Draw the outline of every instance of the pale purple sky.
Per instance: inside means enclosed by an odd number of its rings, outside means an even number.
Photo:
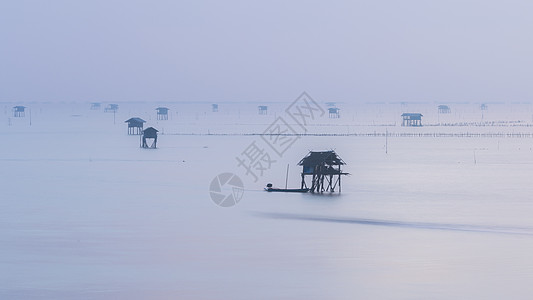
[[[0,0],[0,101],[161,101],[232,101],[292,100],[305,90],[321,101],[533,101],[533,1],[460,0],[430,1],[391,0],[381,1],[264,1],[89,0],[85,1],[60,0]]]

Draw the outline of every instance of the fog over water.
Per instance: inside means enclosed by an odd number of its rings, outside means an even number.
[[[527,299],[531,296],[533,234],[531,186],[533,155],[531,104],[490,104],[482,116],[478,103],[450,105],[451,114],[438,114],[436,104],[410,104],[352,105],[339,103],[341,118],[317,117],[282,156],[276,155],[259,134],[281,116],[295,129],[285,110],[290,103],[268,103],[269,114],[259,116],[256,104],[220,103],[218,112],[213,112],[210,104],[164,103],[170,109],[168,120],[157,120],[154,103],[121,103],[116,114],[90,109],[90,103],[39,104],[26,102],[26,117],[14,117],[10,109],[16,103],[6,103],[0,119],[0,134],[5,145],[0,150],[2,200],[0,206],[0,295],[2,299],[239,299],[262,298],[410,299],[415,298],[448,299],[499,299],[510,296],[516,299]],[[334,150],[346,163],[341,194],[266,193],[263,188],[267,182],[284,188],[288,164],[288,187],[299,188],[301,167],[296,164],[310,150]],[[219,207],[210,198],[211,181],[227,171],[241,178],[245,190],[237,206]],[[253,142],[276,160],[256,180],[236,160]],[[157,149],[139,149],[139,135],[128,135],[125,120],[138,116],[160,131]],[[423,127],[402,127],[400,113],[403,109],[424,112]],[[227,186],[221,193],[233,193]]]
[[[533,3],[526,1],[419,1],[235,1],[173,1],[103,0],[76,2],[61,0],[45,1],[23,0],[0,2],[0,34],[3,42],[0,51],[0,100],[73,101],[257,101],[274,100],[289,101],[304,89],[322,100],[367,102],[394,101],[527,101],[533,98],[531,88],[533,61],[533,41],[528,37],[532,26]]]
[[[531,37],[533,1],[389,1],[265,1],[19,0],[0,3],[0,299],[516,299],[530,299],[533,292],[533,201],[533,91],[533,43]],[[266,193],[265,184],[278,188],[301,189],[301,159],[311,151],[334,151],[344,161],[341,193],[336,185],[334,193]],[[156,149],[141,148],[143,137],[128,133],[127,119],[158,130]],[[158,107],[168,108],[168,114],[155,114]],[[410,121],[423,126],[404,126]]]

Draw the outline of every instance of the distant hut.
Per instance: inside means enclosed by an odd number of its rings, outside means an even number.
[[[218,112],[219,109],[218,104],[212,104],[212,112]]]
[[[104,108],[104,112],[109,112],[116,113],[118,110],[119,105],[117,104],[109,104]]]
[[[93,110],[99,110],[101,107],[101,103],[94,102],[92,103],[91,104],[90,109]]]
[[[165,107],[158,107],[157,109],[156,107],[157,115],[157,120],[168,120],[168,113],[169,109]]]
[[[348,173],[342,172],[341,167],[346,164],[333,150],[329,151],[315,152],[311,151],[297,164],[303,167],[301,175],[302,180],[301,185],[301,189],[309,189],[310,192],[315,193],[321,193],[325,191],[334,192],[337,187],[339,192],[341,192],[341,175],[347,175]],[[311,176],[311,185],[308,187],[306,180],[306,176]]]
[[[330,107],[332,108],[328,108],[329,114],[329,118],[340,118],[340,112],[339,114],[340,109],[335,107]]]
[[[141,140],[141,144],[139,145],[143,148],[146,148],[155,149],[157,145],[157,134],[158,130],[152,127],[149,127],[142,131]],[[150,140],[153,142],[149,143],[149,141]]]
[[[441,114],[449,114],[451,113],[451,109],[446,105],[439,105],[438,108],[438,113]]]
[[[12,110],[13,110],[13,116],[16,117],[25,117],[25,108],[27,107],[21,106],[14,106]]]
[[[266,115],[268,110],[268,106],[258,106],[258,111],[260,115]]]
[[[128,135],[141,135],[142,133],[144,124],[146,121],[140,118],[136,117],[132,118],[131,118],[125,121],[125,123],[128,123]]]
[[[481,103],[480,109],[483,111],[488,110],[488,105],[483,103],[482,105]]]
[[[421,120],[423,115],[419,113],[403,113],[402,116],[403,119],[402,126],[415,127],[420,127],[423,125],[422,124]]]

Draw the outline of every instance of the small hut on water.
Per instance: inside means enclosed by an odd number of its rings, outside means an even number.
[[[125,121],[125,123],[128,123],[128,135],[141,135],[142,133],[144,124],[146,121],[140,118],[136,117],[132,118],[131,118]]]
[[[334,192],[337,187],[340,194],[341,190],[341,176],[349,174],[342,171],[340,167],[347,164],[332,150],[330,151],[325,151],[315,152],[311,151],[297,164],[303,167],[301,175],[302,182],[301,183],[301,189],[309,189],[311,193]],[[310,186],[307,185],[306,176],[311,176],[311,181]]]
[[[25,117],[25,106],[14,106],[13,109],[13,116],[16,117]]]
[[[94,102],[92,103],[91,104],[90,109],[93,110],[99,110],[101,107],[101,103]]]
[[[148,127],[142,131],[141,140],[141,144],[139,145],[143,148],[156,149],[157,147],[157,134],[158,130],[152,127]],[[151,143],[149,143],[149,140],[151,140]]]
[[[218,104],[212,104],[212,112],[218,112],[219,109]]]
[[[168,120],[168,113],[169,109],[165,107],[158,107],[157,109],[156,107],[157,115],[157,120]]]
[[[402,116],[403,120],[402,122],[402,126],[415,127],[421,127],[422,125],[421,120],[423,115],[419,113],[403,113]]]
[[[119,105],[117,104],[109,104],[104,108],[104,112],[111,112],[116,113],[118,110]]]
[[[446,105],[439,105],[438,108],[438,113],[441,114],[449,114],[451,113],[451,109]]]
[[[259,115],[267,115],[268,107],[269,106],[258,106],[258,109]]]
[[[329,114],[329,118],[340,118],[340,112],[339,114],[340,109],[336,107],[330,107],[332,108],[328,108]]]

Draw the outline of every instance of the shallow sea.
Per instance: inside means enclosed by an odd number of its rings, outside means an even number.
[[[268,146],[257,136],[177,135],[195,130],[255,131],[261,132],[274,118],[249,125],[240,125],[219,119],[197,125],[206,114],[176,115],[166,123],[149,119],[149,125],[167,130],[159,138],[157,150],[139,149],[139,136],[128,136],[123,121],[141,110],[123,110],[113,125],[112,115],[77,107],[55,111],[34,109],[31,127],[27,119],[7,121],[7,113],[2,117],[0,157],[0,299],[470,299],[530,299],[533,294],[533,184],[533,138],[437,138],[329,137],[304,136],[297,141],[262,174],[257,181],[235,160],[254,141],[268,151]],[[289,187],[299,187],[300,181],[298,162],[308,151],[335,149],[347,164],[344,169],[351,174],[343,179],[341,194],[299,194],[267,193],[262,190],[266,183],[284,187],[289,164]],[[234,207],[218,207],[210,198],[209,187],[214,177],[223,172],[235,173],[244,182],[244,195]],[[332,127],[334,132],[376,131],[384,128],[351,127]],[[452,130],[508,130],[499,128],[461,128]],[[442,129],[425,127],[428,132]]]

